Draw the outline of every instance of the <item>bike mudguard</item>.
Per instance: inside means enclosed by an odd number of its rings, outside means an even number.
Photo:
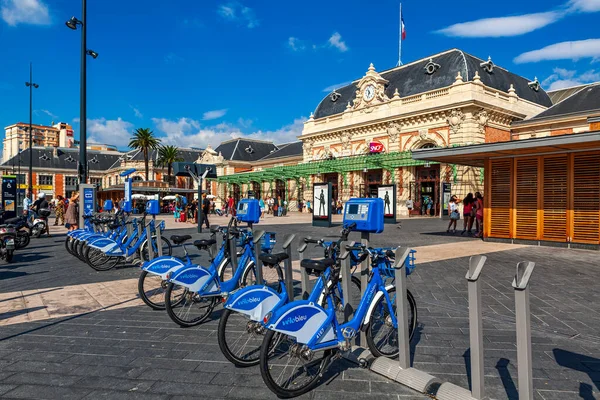
[[[86,231],[72,231],[74,232],[72,236],[72,238],[79,240],[82,240],[89,236],[96,234],[94,232]]]
[[[261,285],[254,285],[243,288],[230,296],[224,306],[225,308],[247,315],[251,320],[262,322],[265,315],[284,304],[287,299],[287,295],[284,291],[280,294],[270,287]]]
[[[219,291],[219,286],[214,278],[210,282],[212,275],[206,268],[196,265],[185,266],[173,272],[169,281],[180,286],[187,288],[189,291],[197,293],[201,291],[205,293],[211,293]]]
[[[317,343],[333,340],[336,336],[331,323],[324,326],[329,320],[329,316],[325,310],[320,306],[305,300],[289,303],[276,310],[267,325],[268,329],[283,333],[296,338],[298,343],[307,344],[315,337]]]
[[[373,311],[379,300],[384,294],[380,289],[375,295],[369,306],[365,319],[363,321],[363,325],[365,326],[369,324]],[[394,288],[394,285],[387,285],[386,287],[386,291],[388,291],[393,288]],[[394,303],[393,299],[389,299]]]
[[[122,255],[123,253],[116,241],[112,239],[108,238],[100,238],[92,242],[88,243],[88,246],[98,249],[106,254],[113,249],[118,250],[119,254],[110,254],[113,255]]]
[[[177,258],[170,256],[163,256],[154,259],[150,261],[146,262],[142,265],[142,270],[155,275],[159,275],[164,281],[169,272],[174,272],[182,267],[186,266],[182,261]]]

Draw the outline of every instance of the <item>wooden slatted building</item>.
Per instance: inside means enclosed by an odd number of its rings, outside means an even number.
[[[484,237],[518,241],[523,240],[527,241],[591,245],[600,246],[600,131],[468,146],[454,148],[418,150],[413,152],[413,159],[483,167],[485,173],[484,220]]]

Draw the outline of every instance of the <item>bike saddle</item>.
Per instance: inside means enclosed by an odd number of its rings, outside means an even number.
[[[329,267],[335,265],[335,261],[329,257],[324,259],[318,260],[307,259],[301,260],[300,266],[306,270],[308,274],[320,275],[324,271]]]
[[[200,239],[202,240],[197,240],[193,243],[197,248],[201,250],[207,248],[212,245],[217,243],[215,239]]]
[[[173,243],[177,245],[179,245],[192,238],[192,236],[188,235],[172,235],[170,238]]]
[[[281,253],[273,254],[263,253],[259,255],[259,260],[263,262],[263,264],[267,265],[268,266],[273,266],[278,264],[282,261],[289,258],[289,255],[286,253]]]
[[[118,223],[110,223],[108,226],[109,229],[113,230],[118,228],[122,225]]]
[[[392,250],[388,249],[389,250],[386,250],[385,254],[388,258],[392,259],[395,259],[395,252]]]

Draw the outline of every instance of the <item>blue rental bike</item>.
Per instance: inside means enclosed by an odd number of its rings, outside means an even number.
[[[149,260],[149,246],[152,246],[154,253],[158,254],[158,245],[162,246],[162,255],[172,255],[172,246],[168,239],[161,235],[161,239],[162,243],[157,243],[157,239],[156,230],[164,231],[165,227],[164,220],[157,224],[153,218],[148,224],[150,228],[150,238],[146,229],[146,214],[144,212],[141,223],[141,232],[137,229],[132,230],[132,234],[120,240],[108,237],[99,238],[87,242],[87,247],[85,250],[85,259],[92,268],[98,271],[104,271],[112,269],[121,261],[129,261],[136,257],[142,260]]]
[[[359,259],[363,260],[370,256],[371,268],[368,285],[352,319],[344,323],[338,323],[335,313],[333,291],[325,285],[327,308],[308,300],[292,302],[265,316],[265,324],[269,330],[265,335],[261,348],[259,365],[264,382],[271,391],[281,398],[289,398],[299,396],[310,391],[316,386],[331,362],[341,356],[340,352],[351,349],[351,342],[361,330],[366,333],[367,345],[372,354],[376,356],[396,357],[399,351],[397,329],[395,290],[394,285],[386,285],[387,270],[392,269],[392,250],[373,249],[360,245],[346,247],[346,251],[358,251]],[[316,260],[302,260],[300,266],[319,276],[319,280],[325,280],[323,272],[332,267],[331,280],[336,281],[340,273],[340,264]],[[409,334],[412,339],[417,321],[416,303],[412,295],[408,290],[408,302]],[[414,264],[407,269],[407,275],[413,270]]]
[[[165,295],[165,307],[170,318],[179,325],[183,327],[189,327],[197,325],[205,321],[211,314],[218,303],[239,288],[256,283],[256,262],[254,254],[254,245],[252,231],[229,224],[228,235],[236,238],[243,250],[236,269],[230,279],[222,280],[216,265],[213,262],[209,268],[198,266],[183,267],[167,276],[168,283]],[[274,241],[263,242],[269,246],[274,246]],[[263,245],[263,252],[271,250]]]
[[[267,285],[254,285],[243,288],[231,295],[224,305],[224,311],[221,316],[218,329],[218,341],[221,351],[228,360],[238,367],[247,367],[259,364],[260,350],[266,330],[263,323],[263,319],[267,314],[292,301],[288,296],[280,263],[288,258],[287,252],[276,254],[260,254],[259,258],[264,266],[276,271],[278,283],[275,288]],[[304,243],[311,243],[324,248],[325,257],[336,257],[339,250],[340,243],[348,240],[348,235],[356,224],[350,226],[344,227],[341,233],[341,238],[337,241],[316,240],[311,238],[305,238]],[[323,273],[324,280],[317,280],[308,298],[309,302],[320,304],[326,308],[324,285],[331,286],[333,282],[329,279],[331,272],[329,268]],[[343,297],[341,283],[338,283],[334,291],[334,301],[336,310],[343,313]],[[353,275],[351,279],[352,285],[351,297],[357,304],[360,297],[361,281]]]
[[[167,277],[184,267],[189,267],[196,268],[197,266],[192,263],[186,248],[188,240],[193,238],[189,235],[171,235],[170,240],[176,245],[181,245],[184,253],[184,258],[182,259],[171,256],[162,256],[149,261],[144,262],[141,266],[142,271],[138,281],[138,292],[141,299],[150,307],[156,310],[165,310],[165,296],[168,284]],[[211,265],[215,265],[216,271],[218,271],[219,278],[223,280],[225,272],[230,265],[231,260],[229,247],[227,244],[227,228],[223,228],[218,226],[210,227],[211,236],[215,236],[220,232],[223,237],[222,243],[219,250],[216,255],[211,254],[211,246],[217,242],[215,238],[196,240],[192,244],[201,251],[207,251],[210,257]]]

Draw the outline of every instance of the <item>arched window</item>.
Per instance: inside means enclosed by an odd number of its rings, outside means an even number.
[[[429,142],[428,142],[419,147],[421,149],[426,149],[433,148],[437,147],[435,143]]]
[[[132,179],[132,181],[137,182],[137,181],[141,181],[143,180],[141,176],[134,176]]]

